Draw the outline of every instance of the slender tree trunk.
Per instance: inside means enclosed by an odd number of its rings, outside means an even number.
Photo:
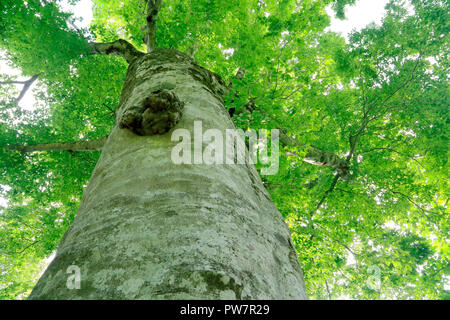
[[[288,228],[264,187],[254,167],[248,164],[237,165],[174,164],[171,159],[172,148],[179,142],[171,141],[171,130],[182,127],[193,133],[195,119],[203,122],[203,130],[235,128],[227,113],[220,95],[222,85],[219,77],[194,63],[189,57],[172,50],[156,50],[150,54],[138,57],[130,63],[119,106],[118,119],[129,106],[141,104],[151,91],[160,88],[171,89],[184,104],[183,116],[177,126],[163,135],[140,136],[127,129],[114,128],[109,136],[86,190],[77,216],[60,243],[55,257],[31,293],[29,299],[307,299],[300,265]],[[81,277],[80,288],[67,288],[71,275],[69,266],[79,266]]]

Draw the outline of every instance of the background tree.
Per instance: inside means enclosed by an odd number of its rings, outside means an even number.
[[[402,1],[391,1],[386,8],[386,15],[381,26],[371,25],[351,35],[347,44],[341,36],[323,31],[330,21],[324,7],[331,3],[341,17],[345,5],[355,1],[166,1],[161,8],[156,25],[156,42],[160,48],[175,48],[192,56],[201,65],[225,78],[230,89],[224,100],[236,125],[241,128],[281,128],[285,153],[281,154],[279,174],[262,179],[290,228],[304,274],[309,296],[313,298],[447,298],[444,283],[448,280],[447,158],[448,36],[449,3],[429,0],[414,1],[408,6]],[[112,1],[94,0],[94,19],[89,30],[76,30],[71,16],[61,12],[57,1],[23,1],[5,0],[0,6],[0,44],[11,63],[32,79],[38,77],[38,106],[31,113],[18,107],[19,94],[8,83],[17,80],[2,76],[0,119],[1,133],[2,195],[9,200],[0,217],[0,272],[3,284],[0,293],[3,298],[24,297],[33,286],[42,260],[51,254],[75,216],[83,190],[99,156],[99,151],[79,152],[68,149],[32,153],[11,150],[11,146],[99,139],[107,135],[113,126],[121,88],[125,79],[126,61],[116,56],[90,55],[89,41],[108,43],[122,37],[142,51],[153,43],[143,38],[148,32],[145,22],[146,2],[135,0],[118,4]]]

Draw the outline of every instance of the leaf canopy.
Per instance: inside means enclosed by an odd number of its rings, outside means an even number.
[[[351,34],[348,40],[326,29],[331,20],[324,9],[330,4],[341,19],[346,5],[354,4],[355,0],[278,0],[192,0],[188,1],[166,0],[158,16],[156,42],[161,48],[174,48],[193,55],[198,63],[222,76],[235,90],[225,98],[227,108],[236,110],[233,120],[239,128],[265,129],[282,128],[289,136],[297,138],[304,146],[287,148],[291,155],[281,154],[279,174],[262,178],[290,228],[304,274],[308,294],[314,299],[448,299],[449,260],[448,185],[448,146],[449,2],[431,0],[389,1],[381,27],[374,24]],[[0,47],[10,65],[19,68],[24,76],[40,75],[35,93],[36,106],[26,109],[14,102],[18,92],[13,85],[0,85],[0,196],[8,200],[0,212],[0,299],[26,298],[45,262],[76,214],[83,190],[99,156],[99,152],[83,153],[52,151],[25,154],[10,150],[8,146],[100,138],[108,134],[114,124],[114,118],[127,66],[120,57],[89,55],[88,41],[109,42],[122,37],[144,52],[145,2],[140,0],[120,1],[93,0],[94,18],[88,31],[75,28],[74,17],[62,11],[60,1],[4,0],[0,5]],[[302,159],[310,145],[348,159],[350,168],[348,177],[342,177],[331,168],[304,163]],[[0,82],[16,80],[0,70]],[[235,76],[238,70],[246,70],[242,80]],[[255,107],[250,113],[245,107],[251,101]],[[375,274],[378,285],[369,281]]]

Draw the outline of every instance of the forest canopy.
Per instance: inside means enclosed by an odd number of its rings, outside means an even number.
[[[328,30],[330,18],[325,9],[331,6],[336,17],[344,18],[345,8],[354,4],[356,0],[238,0],[165,0],[158,15],[155,41],[158,48],[174,48],[191,56],[202,66],[220,75],[232,90],[224,96],[225,104],[237,127],[243,129],[280,129],[287,138],[283,143],[278,174],[261,178],[288,225],[298,253],[309,297],[313,299],[449,299],[448,135],[450,5],[448,0],[392,0],[387,4],[381,25],[371,24],[345,38]],[[0,70],[0,197],[7,200],[7,205],[0,207],[0,299],[26,298],[77,212],[83,191],[99,157],[101,151],[80,152],[65,150],[26,152],[20,146],[99,139],[105,137],[113,126],[127,65],[120,56],[91,55],[90,42],[109,42],[124,39],[145,53],[145,0],[116,1],[93,0],[93,20],[87,29],[78,29],[74,16],[63,11],[59,0],[2,0],[0,4],[0,51],[9,65],[22,71],[23,81]],[[35,90],[36,106],[26,109],[19,103],[30,83],[37,83]],[[334,157],[336,163],[306,161],[312,150]]]

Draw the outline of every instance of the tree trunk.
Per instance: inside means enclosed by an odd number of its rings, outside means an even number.
[[[264,187],[255,168],[251,164],[219,165],[193,164],[174,164],[171,159],[172,148],[180,142],[170,140],[173,129],[184,128],[193,133],[195,119],[203,122],[203,130],[214,128],[223,131],[235,128],[227,113],[220,95],[222,83],[218,76],[196,64],[188,57],[174,50],[157,50],[149,54],[135,58],[130,63],[119,106],[118,120],[130,106],[141,104],[150,91],[160,88],[170,88],[185,105],[180,122],[170,131],[162,135],[140,136],[127,129],[120,129],[118,123],[109,136],[86,190],[77,216],[60,243],[55,257],[31,293],[29,299],[307,299],[300,265],[288,228]],[[70,289],[67,284],[71,275],[67,268],[74,265],[80,268],[80,287]]]

